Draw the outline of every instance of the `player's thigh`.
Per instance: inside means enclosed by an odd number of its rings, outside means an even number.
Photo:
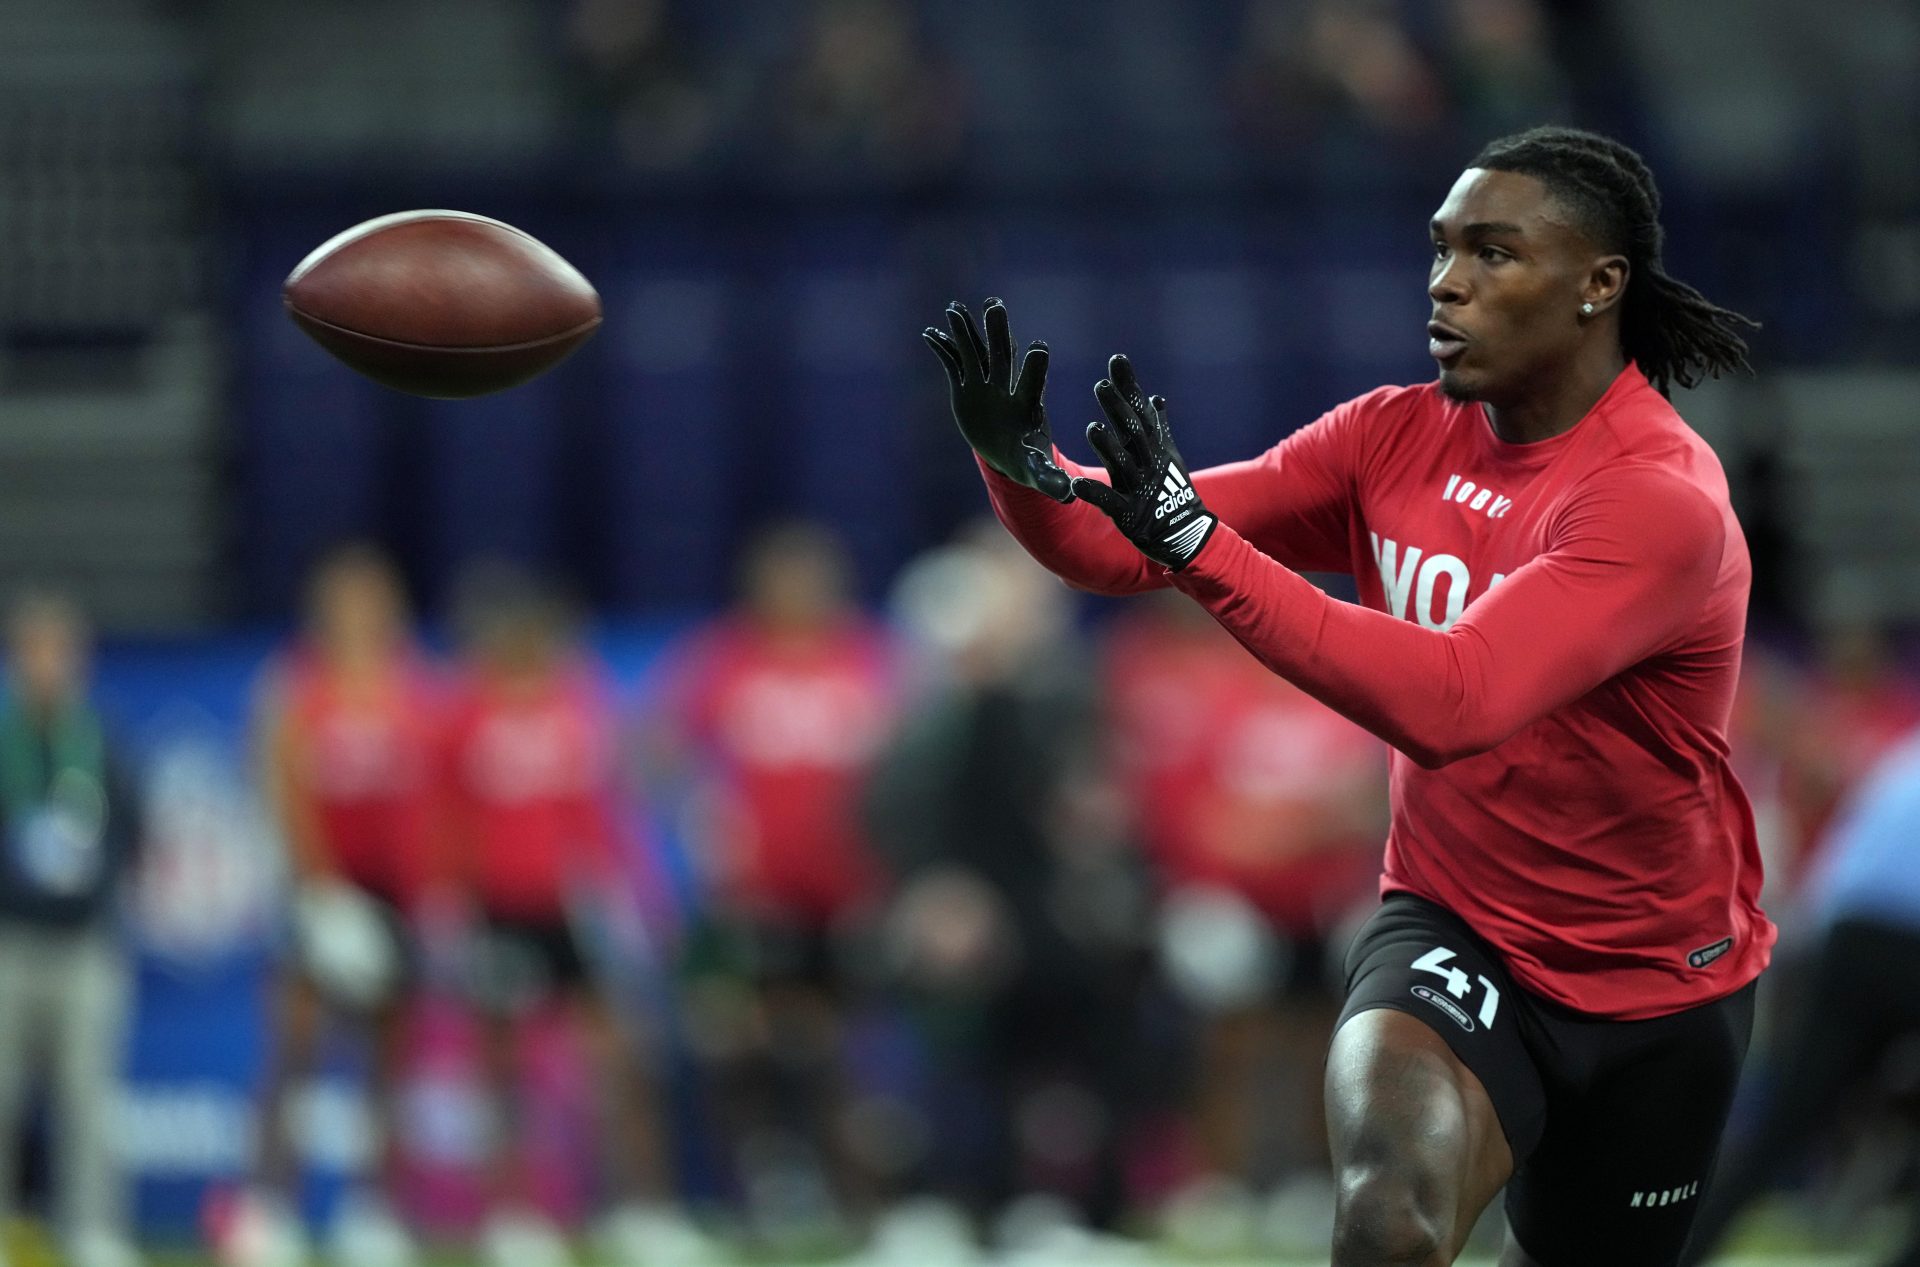
[[[1429,1233],[1447,1250],[1455,1250],[1543,1126],[1546,1100],[1521,1024],[1527,1001],[1511,980],[1497,954],[1450,911],[1410,895],[1390,895],[1355,937],[1346,957],[1347,996],[1329,1055],[1326,1091],[1329,1140],[1340,1189],[1339,1235],[1357,1237],[1364,1251],[1369,1229],[1407,1250]]]
[[[1346,954],[1346,996],[1337,1025],[1342,1031],[1365,1012],[1382,1009],[1400,1012],[1423,1024],[1472,1076],[1474,1092],[1490,1101],[1504,1143],[1513,1158],[1525,1158],[1545,1127],[1546,1097],[1528,1038],[1532,1000],[1512,980],[1496,952],[1446,909],[1408,894],[1391,894],[1355,937]]]
[[[1495,1107],[1479,1078],[1425,1020],[1401,1010],[1381,1006],[1351,1015],[1338,1029],[1329,1052],[1326,1079],[1326,1108],[1330,1146],[1344,1220],[1381,1215],[1380,1203],[1404,1207],[1390,1216],[1410,1215],[1436,1230],[1452,1252],[1457,1251],[1512,1170],[1512,1156]]]
[[[1602,1037],[1600,1025],[1559,1031],[1566,1049],[1591,1041],[1621,1042],[1625,1057],[1609,1062],[1580,1093],[1555,1100],[1545,1136],[1508,1184],[1506,1207],[1512,1238],[1545,1267],[1610,1267],[1627,1261],[1645,1267],[1666,1267],[1679,1261],[1717,1155],[1751,1031],[1754,989],[1750,986],[1723,1000],[1655,1021],[1616,1023],[1613,1037]]]

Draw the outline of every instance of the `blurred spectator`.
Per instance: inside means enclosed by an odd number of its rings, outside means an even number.
[[[603,128],[612,156],[624,166],[651,174],[696,166],[716,149],[724,120],[716,69],[702,65],[677,21],[671,0],[574,0],[568,9],[563,41],[577,72],[570,80],[589,115],[589,127]]]
[[[1193,1129],[1204,1175],[1171,1215],[1191,1219],[1265,1189],[1327,1192],[1326,1135],[1318,1076],[1338,1012],[1342,924],[1376,892],[1387,806],[1385,750],[1378,741],[1263,668],[1183,594],[1162,593],[1116,628],[1104,656],[1104,696],[1111,701],[1121,774],[1159,883],[1161,967],[1197,1021],[1198,1060],[1192,1090]],[[1300,1229],[1309,1244],[1325,1240],[1318,1230]]]
[[[1553,56],[1548,9],[1537,0],[1452,0],[1439,7],[1378,0],[1254,0],[1247,8],[1242,44],[1228,88],[1242,128],[1257,150],[1305,171],[1324,167],[1337,183],[1386,181],[1411,190],[1445,178],[1453,152],[1501,133],[1557,120],[1568,110],[1571,88]]]
[[[966,104],[963,84],[921,39],[912,7],[901,0],[813,0],[796,58],[772,77],[773,97],[759,115],[772,129],[779,148],[769,158],[770,166],[793,184],[836,190],[907,185],[949,175],[956,165],[965,136]]]
[[[1375,158],[1389,166],[1444,137],[1449,105],[1443,76],[1430,53],[1419,45],[1395,0],[1254,0],[1247,8],[1245,31],[1230,89],[1242,126],[1258,147],[1278,158],[1317,162],[1381,150]]]
[[[1845,601],[1836,609],[1831,603],[1817,629],[1818,661],[1803,681],[1781,770],[1781,792],[1789,842],[1786,879],[1795,886],[1815,860],[1831,818],[1843,798],[1900,736],[1920,723],[1920,687],[1895,659],[1885,627],[1856,601]]]
[[[608,687],[575,640],[569,613],[549,586],[517,570],[499,566],[468,575],[459,612],[465,653],[445,748],[445,877],[474,921],[470,985],[485,1023],[486,1070],[497,1121],[491,1152],[493,1208],[483,1233],[482,1252],[497,1267],[546,1267],[568,1261],[565,1241],[535,1205],[527,1163],[521,1053],[529,1020],[555,1007],[583,1040],[591,1078],[605,1103],[599,1131],[606,1185],[615,1201],[601,1232],[621,1262],[645,1263],[695,1251],[700,1236],[669,1204],[668,1160],[640,1010],[623,992],[640,946],[635,888],[618,826],[612,712]]]
[[[1792,749],[1801,687],[1801,668],[1788,654],[1750,633],[1744,652],[1729,730],[1732,763],[1752,805],[1766,878],[1763,895],[1771,904],[1768,909],[1785,908],[1798,876],[1792,866],[1782,788],[1788,752]]]
[[[1820,860],[1809,888],[1811,913],[1821,932],[1806,1004],[1788,1021],[1780,1052],[1770,1062],[1772,1092],[1758,1122],[1742,1136],[1732,1136],[1694,1227],[1688,1261],[1705,1262],[1737,1216],[1792,1164],[1804,1158],[1847,1098],[1870,1090],[1896,1041],[1920,1033],[1920,732],[1913,732],[1878,764],[1850,801]],[[1920,1217],[1914,1218],[1905,1247],[1889,1260],[1890,1267],[1920,1267]]]
[[[132,1267],[140,1261],[128,1234],[123,1177],[115,1146],[114,1110],[120,1100],[122,1043],[130,1002],[129,962],[116,921],[116,905],[140,836],[116,752],[87,693],[89,651],[87,626],[78,608],[55,594],[33,594],[17,601],[8,614],[6,695],[0,702],[0,1228],[8,1225],[19,1179],[16,1169],[31,1078],[43,1070],[51,1085],[51,1131],[56,1222],[63,1254],[72,1267]]]
[[[1461,129],[1470,143],[1564,119],[1569,105],[1569,87],[1564,74],[1553,60],[1547,11],[1539,0],[1451,0],[1447,10],[1445,73],[1459,112]]]
[[[736,608],[694,631],[663,660],[655,737],[656,780],[680,783],[691,807],[690,841],[706,877],[708,914],[689,960],[696,1038],[718,1082],[728,1133],[757,1232],[780,1238],[866,1208],[872,1200],[874,1141],[864,1136],[841,1061],[853,994],[848,946],[881,891],[882,873],[855,814],[857,792],[894,713],[894,683],[887,639],[850,604],[845,549],[822,528],[792,523],[764,533],[748,551]]]
[[[306,626],[298,641],[270,666],[262,685],[256,740],[266,801],[288,849],[294,898],[293,945],[270,978],[272,1032],[261,1103],[256,1184],[237,1216],[250,1226],[231,1228],[222,1256],[242,1267],[289,1267],[305,1258],[304,1237],[291,1208],[300,1170],[291,1135],[291,1099],[312,1074],[326,1029],[346,1023],[371,1030],[369,1096],[380,1149],[376,1191],[358,1193],[344,1203],[332,1233],[336,1254],[390,1267],[412,1261],[415,1253],[394,1206],[396,1162],[403,1144],[395,1099],[416,958],[410,930],[429,862],[434,751],[438,706],[430,670],[412,642],[402,585],[390,561],[370,547],[349,546],[323,560],[308,584]]]
[[[1045,1194],[1070,1203],[1077,1217],[1110,1227],[1125,1210],[1124,1147],[1137,1106],[1131,1093],[1138,1048],[1130,1042],[1145,891],[1100,762],[1090,682],[1073,652],[1065,590],[997,531],[926,556],[900,580],[896,605],[904,622],[939,658],[934,681],[878,764],[868,803],[876,837],[902,875],[888,923],[887,961],[914,1007],[934,1069],[928,1108],[934,1146],[922,1169],[932,1190],[982,1216],[1007,1213],[1014,1200]]]

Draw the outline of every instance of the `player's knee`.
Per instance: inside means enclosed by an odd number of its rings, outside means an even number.
[[[1334,1267],[1392,1267],[1443,1263],[1451,1237],[1450,1218],[1433,1196],[1433,1185],[1422,1183],[1417,1175],[1395,1167],[1349,1166],[1339,1178],[1333,1251]]]

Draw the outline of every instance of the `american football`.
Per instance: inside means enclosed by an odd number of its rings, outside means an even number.
[[[587,340],[601,324],[601,305],[594,287],[567,261],[535,238],[498,220],[460,211],[419,210],[378,217],[342,232],[310,253],[287,278],[282,293],[290,317],[327,351],[358,372],[396,390],[433,398],[469,398],[519,385],[554,367]]]

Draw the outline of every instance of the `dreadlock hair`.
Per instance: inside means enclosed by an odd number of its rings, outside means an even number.
[[[1626,256],[1630,271],[1622,303],[1621,340],[1624,354],[1636,362],[1653,386],[1664,395],[1672,382],[1690,388],[1706,378],[1741,369],[1752,373],[1740,328],[1759,329],[1757,321],[1711,303],[1697,290],[1671,277],[1662,266],[1664,232],[1658,218],[1662,200],[1649,167],[1635,150],[1601,135],[1569,127],[1539,127],[1492,141],[1481,150],[1471,166],[1534,176],[1579,217],[1582,229],[1605,250]]]

